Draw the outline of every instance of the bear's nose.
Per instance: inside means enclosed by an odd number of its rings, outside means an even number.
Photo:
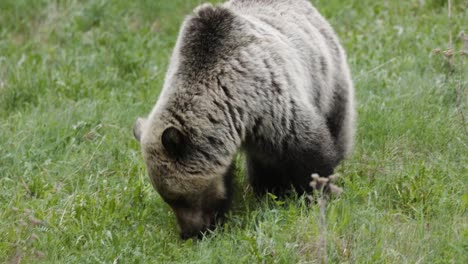
[[[182,239],[186,239],[197,236],[201,233],[205,231],[208,223],[205,223],[205,218],[203,214],[202,210],[191,208],[173,208],[181,231],[180,235]]]
[[[180,235],[181,239],[186,240],[194,236],[190,233],[188,232],[181,232]]]
[[[209,229],[203,229],[197,232],[181,232],[180,235],[181,239],[186,240],[192,238],[196,238],[200,240],[204,238],[205,234],[208,230]]]
[[[184,240],[191,238],[203,239],[207,231],[212,230],[214,229],[214,225],[213,225],[211,220],[207,217],[204,217],[203,220],[206,220],[200,225],[186,225],[180,226],[181,230],[180,237]]]

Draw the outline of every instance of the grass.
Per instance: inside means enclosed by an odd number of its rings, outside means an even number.
[[[135,118],[149,112],[159,94],[167,64],[181,21],[200,1],[104,0],[64,1],[42,0],[0,0],[0,262],[11,263],[288,263],[320,263],[320,211],[318,206],[307,207],[303,198],[278,201],[269,196],[257,202],[244,181],[243,168],[239,169],[236,202],[227,225],[202,241],[179,241],[174,215],[150,186],[138,145],[131,134]],[[347,50],[357,92],[359,120],[355,152],[338,170],[344,176],[336,183],[345,190],[341,197],[330,202],[326,209],[326,251],[329,263],[468,263],[468,139],[466,128],[468,85],[468,57],[460,54],[463,44],[457,33],[468,32],[468,2],[452,0],[452,13],[449,19],[446,0],[375,1],[371,0],[315,0],[315,4],[334,26]],[[447,59],[443,52],[452,47],[455,55]]]

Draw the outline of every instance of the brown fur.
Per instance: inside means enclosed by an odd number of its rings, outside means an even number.
[[[134,126],[135,137],[140,141],[143,154],[152,183],[164,200],[174,209],[183,238],[195,236],[213,225],[228,209],[232,194],[233,163],[237,152],[243,150],[246,154],[249,181],[256,193],[261,194],[268,191],[280,194],[288,191],[292,185],[299,193],[312,191],[309,185],[310,174],[331,175],[335,167],[352,148],[355,122],[354,91],[344,51],[331,27],[307,0],[234,0],[217,7],[202,4],[183,24],[171,60],[162,92],[154,108],[147,119],[139,119]]]

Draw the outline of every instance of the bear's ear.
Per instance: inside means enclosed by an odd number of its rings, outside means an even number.
[[[184,152],[186,148],[187,144],[187,140],[183,133],[181,131],[174,127],[170,127],[166,129],[165,129],[161,137],[161,140],[164,147],[168,152],[168,153],[174,157],[180,157]]]
[[[146,119],[144,118],[138,118],[135,123],[134,125],[133,132],[135,139],[139,142],[141,142],[141,138],[142,130],[146,122]]]

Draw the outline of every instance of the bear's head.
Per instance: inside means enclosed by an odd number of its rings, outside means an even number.
[[[173,210],[181,231],[181,237],[185,239],[203,234],[207,230],[211,229],[222,219],[230,204],[233,172],[233,161],[237,147],[235,142],[231,139],[232,135],[228,125],[218,116],[215,108],[207,109],[211,105],[205,94],[204,99],[198,96],[191,96],[189,101],[174,97],[173,103],[160,99],[155,109],[147,119],[139,118],[134,125],[134,136],[140,143],[148,174],[153,185],[163,199]]]
[[[240,146],[245,133],[242,122],[246,115],[239,102],[235,100],[236,85],[225,60],[248,40],[234,36],[236,19],[232,12],[222,7],[214,7],[210,5],[201,5],[184,22],[172,55],[161,94],[153,110],[147,119],[138,119],[134,127],[134,135],[140,143],[151,182],[160,195],[172,208],[176,216],[183,238],[195,236],[214,226],[215,222],[227,211],[231,196],[231,183],[234,170],[232,165],[236,152]]]

